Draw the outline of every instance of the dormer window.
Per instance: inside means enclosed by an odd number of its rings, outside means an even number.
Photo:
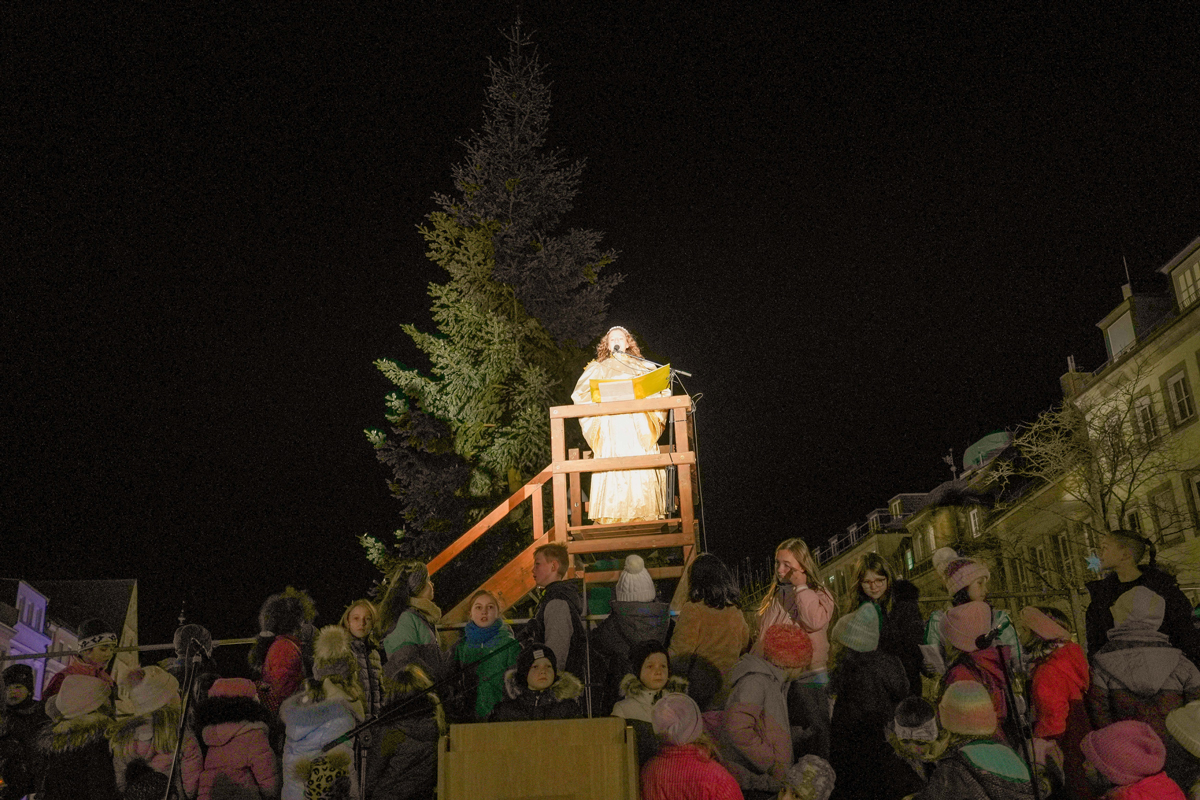
[[[1135,343],[1135,339],[1132,312],[1128,309],[1104,330],[1106,345],[1110,359],[1114,359]]]
[[[983,527],[982,510],[977,506],[973,506],[968,513],[968,519],[969,527],[972,537],[977,538],[982,535]]]
[[[1174,277],[1180,310],[1185,309],[1200,299],[1200,257],[1190,265],[1177,271]]]
[[[901,499],[896,499],[891,502],[889,509],[890,515],[894,518],[900,518],[903,514],[903,505]]]

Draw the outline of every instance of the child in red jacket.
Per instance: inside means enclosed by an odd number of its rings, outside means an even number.
[[[655,704],[652,711],[652,726],[662,745],[657,755],[650,759],[641,772],[642,800],[742,800],[743,794],[737,782],[716,758],[714,745],[706,736],[699,706],[686,694],[668,693]]]
[[[1067,787],[1071,797],[1088,799],[1092,796],[1084,773],[1080,741],[1092,729],[1087,714],[1084,696],[1090,684],[1090,675],[1086,656],[1079,645],[1071,641],[1070,624],[1067,616],[1057,608],[1027,606],[1020,611],[1020,618],[1030,633],[1025,646],[1031,666],[1030,671],[1031,703],[1035,720],[1033,729],[1036,760]]]

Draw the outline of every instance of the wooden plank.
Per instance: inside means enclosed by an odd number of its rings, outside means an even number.
[[[631,535],[645,535],[655,533],[665,534],[683,531],[680,519],[669,519],[652,521],[585,525],[568,529],[572,540],[579,540],[623,537]]]
[[[656,397],[636,400],[557,406],[550,407],[550,420],[559,419],[604,416],[615,414],[623,414],[691,407],[691,397],[687,395],[675,395],[667,397]]]
[[[556,461],[550,465],[555,474],[561,473],[594,472],[634,469],[644,469],[677,465],[689,465],[695,462],[695,454],[691,452],[679,453],[654,454],[642,456],[631,456],[573,461]]]
[[[532,509],[533,535],[535,539],[539,539],[543,536],[544,530],[543,495],[542,485],[539,485],[531,497]]]
[[[433,575],[495,524],[501,520],[532,495],[534,491],[541,492],[541,485],[553,476],[549,465],[512,495],[497,506],[482,519],[430,561],[427,566],[428,574]]]
[[[568,498],[566,474],[559,472],[554,474],[553,483],[553,508],[554,526],[550,533],[550,542],[565,542],[567,537],[568,519]],[[553,468],[553,463],[559,463],[566,460],[565,432],[565,425],[563,419],[557,419],[552,416],[550,421]]]
[[[572,473],[569,478],[569,499],[570,507],[569,526],[578,526],[582,524],[582,493],[580,473]],[[578,460],[580,456],[579,448],[571,448],[568,453],[568,460]]]
[[[568,552],[573,554],[600,553],[616,551],[651,549],[663,547],[679,547],[691,544],[694,540],[694,535],[686,533],[638,536],[580,541],[572,541],[567,543]]]

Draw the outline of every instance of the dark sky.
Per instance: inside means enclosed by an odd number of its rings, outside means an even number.
[[[1156,269],[1200,233],[1197,15],[1185,6],[1102,7],[1075,14],[948,4],[885,12],[816,4],[713,4],[694,2],[624,10],[520,4],[553,85],[552,144],[589,163],[570,224],[604,231],[626,281],[612,297],[610,321],[637,330],[654,350],[695,375],[709,547],[732,562],[798,533],[817,545],[902,491],[927,491],[950,476],[941,456],[1053,404],[1069,354],[1090,369],[1105,359],[1097,322],[1120,301],[1126,258],[1135,286],[1166,291]],[[382,425],[387,382],[371,364],[379,356],[420,363],[400,324],[430,325],[425,285],[440,278],[416,230],[480,119],[488,56],[501,57],[517,6],[446,1],[359,8],[344,4],[237,4],[5,7],[2,23],[2,315],[3,457],[0,490],[6,577],[138,577],[144,642],[169,635],[181,602],[218,637],[253,635],[260,601],[289,582],[312,590],[327,624],[376,577],[354,539],[399,525],[363,428]]]

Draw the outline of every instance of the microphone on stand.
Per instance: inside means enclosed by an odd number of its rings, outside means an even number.
[[[622,351],[621,345],[618,344],[613,346],[612,351],[615,354],[620,354]]]
[[[977,637],[975,643],[978,650],[982,650],[986,649],[992,645],[994,641],[998,638],[1005,626],[1002,624],[997,626],[990,631]]]

